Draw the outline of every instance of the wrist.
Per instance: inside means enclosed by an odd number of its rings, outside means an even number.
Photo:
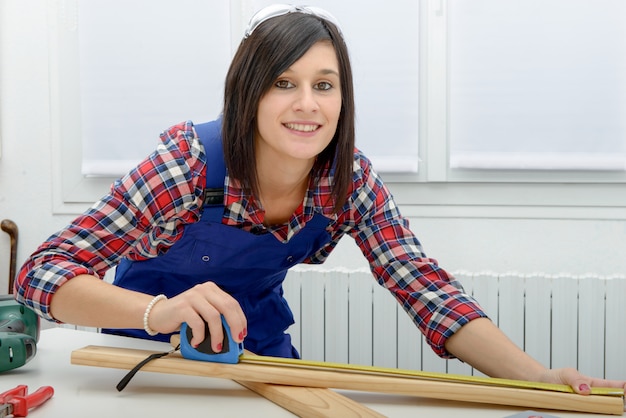
[[[163,300],[167,300],[167,296],[161,294],[154,297],[149,303],[144,311],[143,320],[144,329],[147,334],[151,336],[156,336],[159,332],[152,329],[149,324],[149,320],[152,310],[157,303]]]

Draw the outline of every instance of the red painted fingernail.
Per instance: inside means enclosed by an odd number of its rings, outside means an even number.
[[[590,389],[588,385],[586,384],[582,384],[579,386],[579,390],[582,391],[588,391]]]
[[[222,343],[219,343],[217,346],[217,352],[221,352],[222,350]]]
[[[239,340],[243,340],[244,336],[244,332],[242,332],[244,331],[240,332],[239,336]]]

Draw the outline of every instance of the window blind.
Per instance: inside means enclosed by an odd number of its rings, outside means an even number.
[[[83,151],[82,172],[84,176],[117,176],[123,174],[154,149],[161,131],[174,124],[189,119],[199,123],[214,119],[221,111],[223,83],[232,53],[231,45],[238,45],[239,39],[231,40],[232,22],[247,22],[253,11],[273,2],[241,1],[236,8],[227,2],[147,0],[93,0],[78,3],[78,24],[80,79],[80,119]],[[340,20],[351,54],[355,81],[357,120],[357,144],[372,160],[379,171],[416,172],[418,157],[418,4],[412,0],[397,1],[405,13],[400,14],[366,3],[351,0],[339,3],[331,1],[306,2],[328,9]],[[381,25],[374,31],[370,28],[373,20]],[[359,19],[354,19],[354,9],[359,8]]]
[[[606,170],[626,170],[626,39],[626,2],[618,0],[530,0],[522,2],[511,0],[456,0],[449,3],[450,31],[449,45],[450,109],[449,114],[450,168],[489,169]]]

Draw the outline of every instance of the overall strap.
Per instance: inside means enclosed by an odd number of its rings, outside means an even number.
[[[206,180],[204,196],[204,205],[203,218],[208,215],[215,220],[221,220],[221,216],[223,212],[224,198],[224,183],[226,172],[226,168],[223,155],[221,128],[222,121],[221,117],[214,121],[194,125],[197,134],[205,149],[206,161]]]

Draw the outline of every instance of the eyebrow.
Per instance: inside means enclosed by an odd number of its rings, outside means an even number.
[[[338,76],[339,78],[340,76],[340,75],[338,71],[333,69],[327,68],[329,69],[322,69],[318,71],[319,74],[324,75],[329,75],[329,74]],[[283,73],[292,73],[294,72],[291,68],[286,69]]]
[[[339,76],[339,72],[333,69],[324,69],[320,71],[320,73],[326,75],[331,74],[335,74],[333,75]]]

